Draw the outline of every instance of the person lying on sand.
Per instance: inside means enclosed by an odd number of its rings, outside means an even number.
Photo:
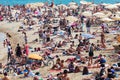
[[[67,53],[68,55],[75,54],[76,50],[74,49],[72,45],[71,44],[69,49],[67,49]]]

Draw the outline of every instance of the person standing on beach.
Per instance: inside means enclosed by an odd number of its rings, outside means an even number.
[[[12,49],[11,44],[8,44],[7,48],[8,50],[8,62],[10,60],[11,56],[11,51]]]
[[[71,31],[71,26],[69,24],[67,27],[68,37],[72,36]]]
[[[88,19],[86,23],[87,33],[90,33],[90,29],[91,25],[90,19]]]
[[[103,31],[100,36],[101,36],[101,43],[103,48],[107,47],[105,45],[105,36]]]
[[[84,24],[84,20],[85,16],[81,16],[80,19],[81,17],[81,30],[83,33],[84,29],[83,31]]]
[[[89,51],[89,63],[91,63],[92,65],[93,61],[94,51],[94,45],[93,42],[90,46]]]
[[[19,59],[20,58],[22,54],[21,48],[18,43],[17,46],[15,50],[16,51],[16,55]]]
[[[4,49],[6,46],[6,41],[4,39],[3,43]]]

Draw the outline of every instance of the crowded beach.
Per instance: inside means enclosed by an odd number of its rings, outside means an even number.
[[[120,3],[112,4],[107,4],[103,3],[97,4],[91,3],[93,2],[80,1],[80,5],[74,2],[71,2],[67,5],[61,4],[56,6],[53,1],[51,4],[39,2],[37,3],[32,3],[24,5],[17,5],[9,6],[0,5],[0,32],[6,34],[7,38],[0,43],[0,57],[1,55],[0,62],[0,80],[120,80]]]

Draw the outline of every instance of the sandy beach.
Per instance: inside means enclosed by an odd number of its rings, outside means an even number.
[[[8,37],[6,37],[9,41],[5,43],[5,48],[2,40],[0,43],[0,62],[4,66],[0,70],[5,69],[6,64],[12,62],[15,58],[16,63],[12,64],[14,67],[13,73],[8,72],[9,80],[37,80],[39,79],[32,79],[39,75],[35,75],[36,72],[40,73],[39,77],[42,77],[38,80],[58,80],[60,79],[54,79],[54,77],[60,78],[64,80],[66,78],[65,80],[96,80],[96,71],[99,75],[102,69],[106,69],[107,73],[101,75],[99,80],[102,80],[103,76],[105,80],[109,79],[109,75],[114,74],[116,76],[112,76],[111,80],[120,80],[120,71],[119,73],[120,66],[118,65],[119,61],[120,52],[119,48],[120,42],[120,15],[119,11],[120,6],[117,4],[113,6],[110,4],[99,6],[101,5],[94,4],[90,2],[79,2],[83,5],[80,6],[73,2],[67,6],[63,5],[55,6],[52,2],[49,6],[47,3],[36,3],[28,4],[25,6],[16,6],[12,8],[8,6],[7,8],[1,6],[0,10],[4,10],[0,14],[0,20],[1,18],[0,27],[0,32],[4,33]],[[54,62],[54,64],[49,66],[46,60],[50,60]],[[72,65],[74,70],[71,73],[69,66]],[[85,76],[83,75],[84,71],[84,68],[87,68]],[[40,61],[46,61],[46,64],[39,62]],[[10,60],[7,59],[10,52]],[[27,60],[33,61],[27,64]],[[75,72],[77,67],[79,68],[78,72]],[[80,60],[76,61],[78,56]],[[59,73],[60,77],[55,75]],[[118,47],[117,51],[114,46]],[[24,70],[28,70],[28,72],[24,72]],[[19,68],[22,72],[20,74]],[[68,72],[64,73],[66,69]],[[117,67],[113,66],[117,64]],[[34,56],[29,57],[33,54]],[[2,72],[0,75],[3,76]],[[60,62],[58,61],[60,58]],[[18,67],[17,62],[19,65]]]

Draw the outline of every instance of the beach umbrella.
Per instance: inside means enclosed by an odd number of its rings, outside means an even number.
[[[32,59],[41,60],[43,59],[42,56],[41,56],[38,54],[37,54],[32,53],[28,55],[28,58]]]
[[[44,6],[44,3],[40,2],[35,4],[37,6]]]
[[[93,4],[90,2],[84,1],[80,1],[80,4],[84,4],[82,5],[89,4]]]
[[[33,3],[27,4],[28,8],[30,6],[32,8],[37,8],[39,5],[40,7],[44,6],[44,3],[40,2],[41,3]]]
[[[60,8],[62,8],[62,7],[67,9],[69,7],[64,4],[61,4],[57,6]]]
[[[120,11],[119,11],[117,12],[115,13],[119,15],[120,15]]]
[[[109,18],[103,18],[99,20],[106,22],[110,22],[115,21]]]
[[[92,4],[88,6],[87,9],[92,10],[97,6],[96,4]]]
[[[64,19],[68,20],[69,22],[73,22],[78,21],[78,18],[77,18],[73,16],[69,16]]]
[[[119,8],[115,5],[108,5],[106,6],[105,7],[105,8],[110,9],[115,9]]]
[[[112,4],[104,3],[100,5],[107,6]]]
[[[98,13],[95,13],[92,15],[100,18],[103,18],[107,16],[105,14],[101,12],[96,12]]]
[[[72,2],[70,2],[69,5],[76,5],[78,3]]]
[[[107,16],[111,16],[112,15],[111,11],[101,11],[101,13],[103,13]]]
[[[119,6],[120,6],[120,3],[117,3],[114,5]]]
[[[120,35],[118,36],[117,37],[117,41],[120,42]]]
[[[79,7],[76,5],[70,5],[70,8],[73,9],[77,9]]]
[[[52,8],[57,9],[58,9],[58,6],[54,5],[53,6]]]
[[[120,20],[120,17],[112,17],[112,19],[118,21],[116,20]]]
[[[92,12],[90,11],[86,11],[82,13],[83,16],[90,17],[92,16]]]

